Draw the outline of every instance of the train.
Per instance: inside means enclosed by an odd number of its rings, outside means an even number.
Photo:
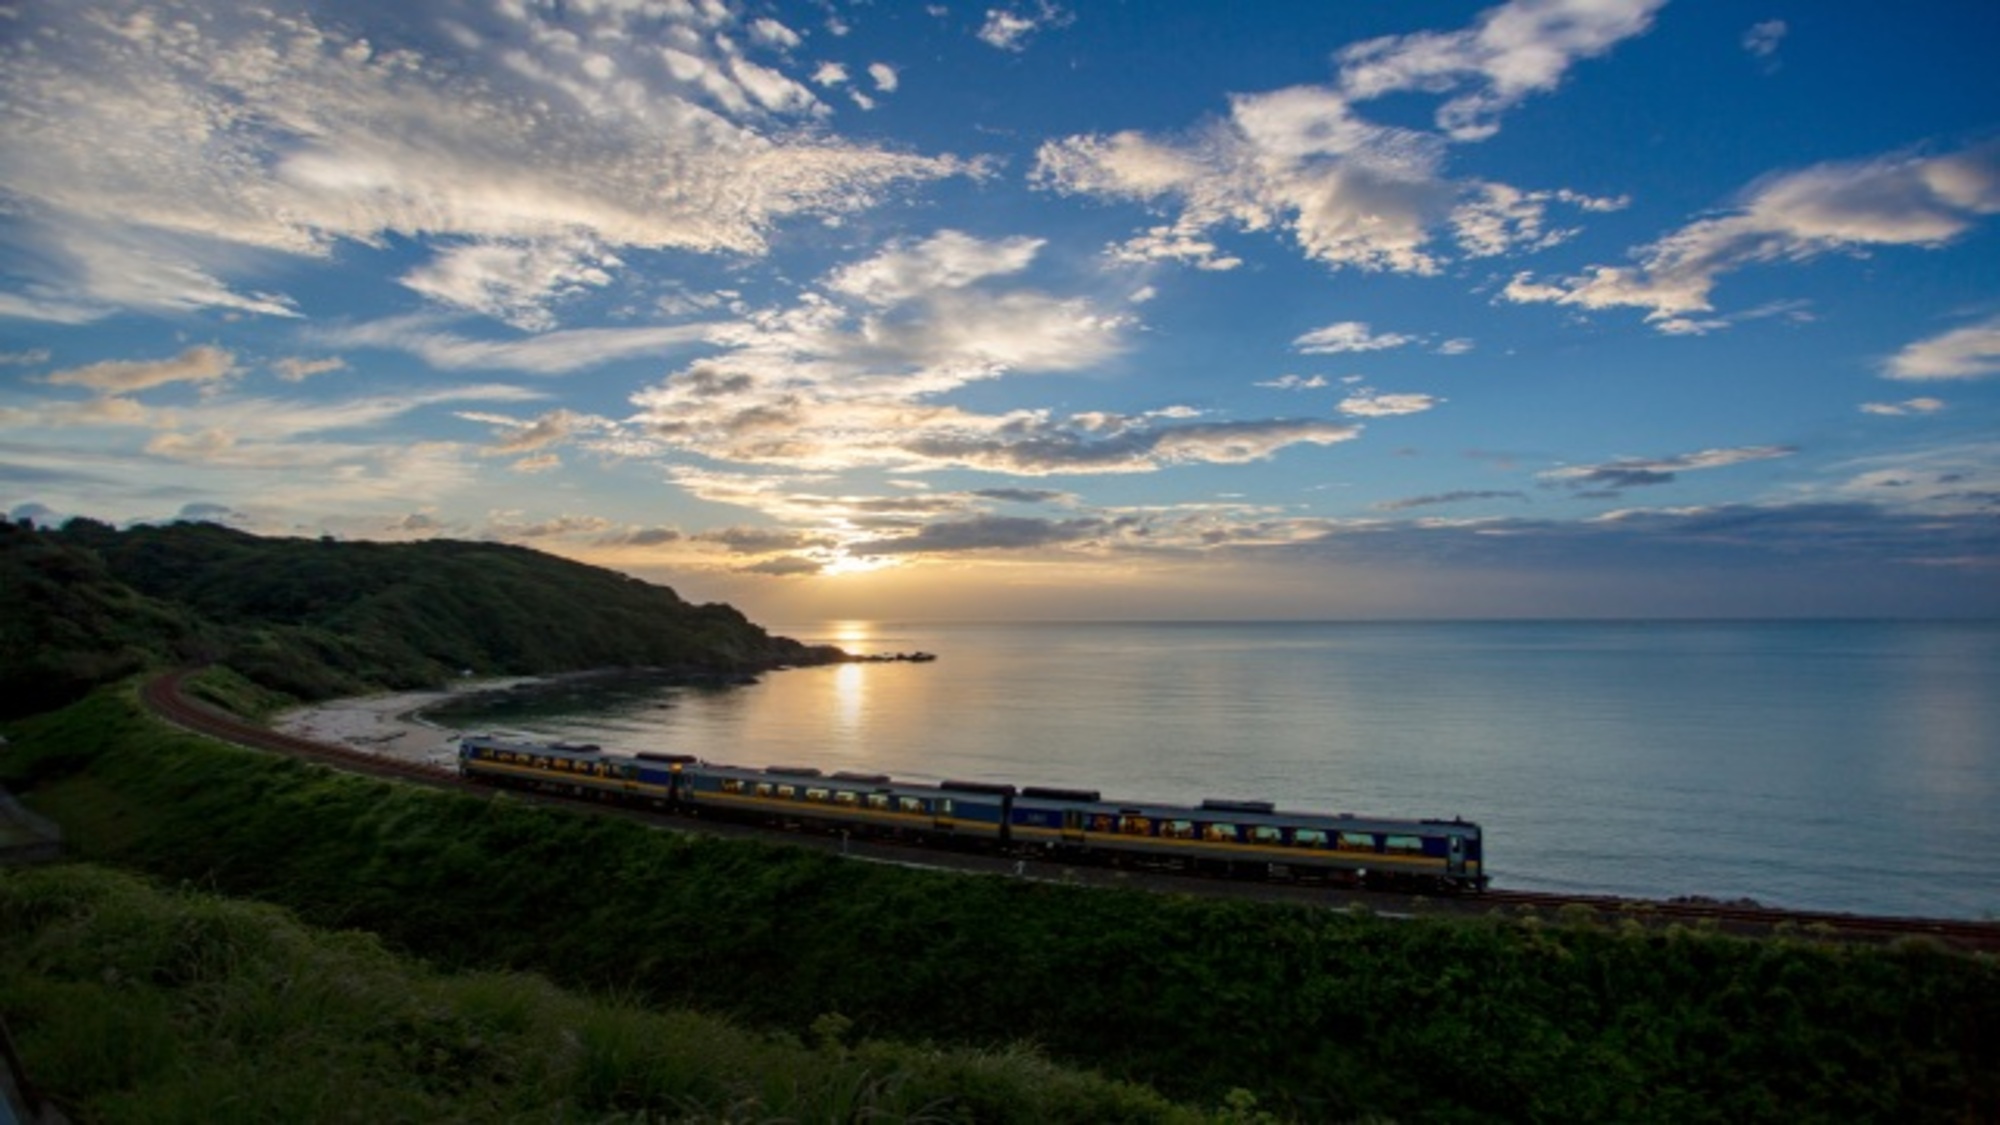
[[[459,739],[458,764],[462,777],[481,783],[633,805],[673,814],[762,824],[795,831],[819,831],[1073,863],[1106,863],[1180,872],[1461,893],[1486,888],[1481,825],[1460,819],[1409,819],[1286,811],[1265,800],[1206,799],[1194,805],[1106,799],[1096,790],[971,781],[907,782],[882,774],[779,765],[757,768],[711,763],[692,755],[643,751],[628,755],[608,752],[593,744],[531,742],[475,733]]]

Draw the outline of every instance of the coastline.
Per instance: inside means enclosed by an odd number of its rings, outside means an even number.
[[[543,677],[525,676],[468,681],[438,690],[377,694],[322,701],[279,713],[270,721],[272,729],[288,735],[341,746],[372,755],[421,764],[450,766],[456,758],[455,741],[462,731],[433,724],[416,717],[418,712],[457,695],[505,689],[516,685],[545,682]]]

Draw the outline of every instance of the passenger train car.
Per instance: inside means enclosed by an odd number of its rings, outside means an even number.
[[[1412,820],[1283,811],[1268,802],[1210,799],[1193,806],[1103,799],[1099,791],[954,781],[926,784],[897,781],[887,776],[792,766],[751,768],[702,762],[693,756],[644,752],[629,756],[607,753],[595,745],[529,743],[472,734],[460,740],[461,774],[483,782],[646,806],[675,813],[987,850],[1073,862],[1102,861],[1190,871],[1457,890],[1485,888],[1481,826],[1460,820]]]

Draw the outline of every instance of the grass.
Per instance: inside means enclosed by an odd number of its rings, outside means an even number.
[[[579,997],[529,973],[444,974],[392,953],[370,934],[311,930],[282,910],[197,892],[160,890],[130,875],[84,864],[0,873],[0,928],[11,954],[0,966],[0,1004],[15,1028],[28,1071],[76,1120],[121,1122],[560,1121],[1202,1122],[1221,1118],[1174,1105],[1154,1092],[1056,1066],[1027,1048],[946,1051],[877,1043],[845,1044],[838,1017],[818,1043],[754,1033],[714,1017],[647,1010],[628,1000]]]

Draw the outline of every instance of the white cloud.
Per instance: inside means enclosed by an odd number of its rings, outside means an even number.
[[[347,363],[339,357],[329,357],[316,360],[309,360],[298,357],[283,357],[272,365],[282,380],[289,382],[301,382],[313,376],[346,369]]]
[[[1381,417],[1405,415],[1424,412],[1432,409],[1444,400],[1428,394],[1383,394],[1368,390],[1350,395],[1340,403],[1338,409],[1345,414],[1358,417]]]
[[[612,282],[610,271],[621,263],[585,239],[562,238],[543,241],[483,241],[445,248],[431,261],[400,278],[406,287],[443,303],[490,316],[527,331],[548,331],[557,325],[551,304]]]
[[[960,289],[984,279],[1017,273],[1030,266],[1045,240],[1017,236],[989,243],[957,231],[946,230],[915,246],[888,250],[872,258],[836,271],[827,284],[832,289],[876,305],[898,304],[940,289]]]
[[[1400,347],[1419,342],[1417,337],[1394,333],[1373,334],[1365,322],[1343,320],[1300,335],[1291,342],[1294,350],[1306,354],[1334,354],[1382,350]]]
[[[878,91],[888,93],[896,91],[899,84],[898,70],[888,64],[877,62],[869,65],[868,72]]]
[[[767,17],[754,20],[750,26],[752,37],[757,41],[784,50],[792,49],[801,45],[803,41],[800,35],[779,21]]]
[[[1037,31],[1046,26],[1066,24],[1070,18],[1066,12],[1045,0],[1032,14],[1010,9],[987,9],[985,20],[977,35],[980,40],[997,49],[1019,52],[1025,49],[1027,40]]]
[[[638,328],[605,328],[560,330],[518,340],[473,339],[440,330],[429,318],[408,317],[314,330],[313,339],[331,346],[385,348],[413,353],[435,368],[446,370],[484,369],[525,371],[540,374],[562,374],[626,358],[648,355],[667,356],[708,339],[714,326],[699,324]]]
[[[51,372],[42,381],[59,386],[78,386],[109,394],[125,394],[175,383],[213,384],[229,379],[239,372],[234,356],[228,351],[212,346],[196,346],[171,359],[152,361],[108,361]]]
[[[1329,385],[1328,380],[1322,376],[1303,377],[1295,374],[1286,374],[1275,380],[1255,383],[1254,386],[1288,390],[1301,390],[1322,389]]]
[[[1767,59],[1776,54],[1782,41],[1788,32],[1788,26],[1784,20],[1774,19],[1760,22],[1752,26],[1743,36],[1742,43],[1744,50],[1757,57]]]
[[[17,21],[0,53],[0,185],[7,192],[13,240],[47,263],[39,284],[0,295],[0,311],[73,322],[122,308],[231,310],[293,316],[286,297],[240,290],[227,279],[269,254],[325,256],[343,239],[380,245],[387,236],[458,239],[461,247],[411,278],[429,293],[516,320],[540,321],[537,277],[558,292],[595,281],[623,247],[761,254],[772,226],[794,216],[836,216],[869,206],[895,185],[961,173],[962,164],[849,143],[774,118],[816,119],[827,111],[800,82],[742,53],[722,6],[601,4],[457,9],[447,44],[427,11],[380,10],[376,37],[360,40],[285,0],[271,9],[168,0],[119,15],[88,4],[37,6]],[[552,262],[548,247],[601,247]],[[752,43],[784,38],[758,23],[747,37]],[[499,247],[482,261],[469,245]]]
[[[1623,40],[1645,33],[1665,0],[1512,0],[1483,12],[1474,27],[1452,32],[1428,32],[1385,37],[1352,45],[1339,53],[1342,92],[1358,101],[1399,92],[1448,93],[1468,86],[1472,88],[1444,103],[1437,112],[1437,125],[1456,140],[1482,140],[1498,130],[1494,118],[1530,95],[1554,89],[1576,61],[1602,55]]]
[[[1579,233],[1575,228],[1550,229],[1547,225],[1547,210],[1551,203],[1567,204],[1592,213],[1621,209],[1629,203],[1628,199],[1591,197],[1567,190],[1528,192],[1499,183],[1484,183],[1471,186],[1452,212],[1449,220],[1461,249],[1468,258],[1491,257],[1514,252],[1535,252],[1558,245]]]
[[[2000,145],[1991,144],[1940,157],[1889,156],[1858,163],[1828,163],[1770,179],[1754,187],[1733,213],[1697,221],[1635,252],[1636,266],[1594,266],[1581,275],[1554,282],[1539,282],[1517,274],[1502,295],[1515,302],[1551,302],[1589,309],[1632,307],[1648,309],[1646,319],[1665,333],[1703,332],[1722,322],[1695,316],[1712,310],[1710,294],[1722,275],[1755,263],[1804,261],[1835,252],[1858,252],[1872,246],[1938,247],[1967,230],[1979,217],[2000,211]]]
[[[1443,155],[1450,142],[1482,139],[1497,130],[1497,116],[1531,94],[1555,88],[1573,62],[1605,53],[1620,41],[1646,31],[1661,0],[1515,0],[1483,12],[1473,28],[1370,40],[1338,53],[1340,72],[1333,84],[1299,86],[1232,97],[1228,116],[1171,139],[1129,132],[1068,137],[1048,142],[1039,149],[1032,180],[1044,189],[1130,200],[1178,210],[1172,219],[1113,248],[1122,260],[1177,260],[1216,269],[1240,264],[1221,255],[1207,235],[1218,226],[1287,233],[1307,256],[1331,266],[1425,275],[1436,274],[1444,261],[1431,245],[1433,229],[1449,223],[1464,253],[1474,257],[1545,248],[1569,238],[1575,231],[1546,225],[1546,211],[1553,202],[1597,212],[1624,204],[1564,190],[1529,192],[1495,183],[1453,184],[1442,177]],[[1375,124],[1356,111],[1367,100],[1401,92],[1441,95],[1461,92],[1437,111],[1442,134]]]
[[[1982,323],[1958,329],[1908,345],[1888,362],[1884,373],[1891,379],[1918,381],[1979,378],[2000,373],[2000,317],[1994,317]]]
[[[1345,104],[1322,88],[1304,87],[1235,99],[1231,118],[1184,143],[1158,141],[1133,132],[1071,138],[1045,143],[1038,152],[1033,182],[1049,190],[1179,205],[1179,217],[1123,245],[1117,253],[1125,258],[1176,258],[1216,266],[1216,249],[1205,232],[1225,223],[1255,232],[1276,227],[1289,233],[1307,256],[1332,265],[1416,273],[1435,272],[1436,260],[1422,249],[1430,222],[1444,211],[1451,191],[1434,177],[1437,150],[1417,134],[1366,125],[1347,116]]]
[[[1882,416],[1904,416],[1936,413],[1945,409],[1946,403],[1942,400],[1930,397],[1918,397],[1895,403],[1865,403],[1860,408],[1861,412]]]
[[[827,88],[843,85],[849,81],[849,75],[845,66],[835,62],[822,62],[811,77],[814,83]]]
[[[500,416],[462,413],[461,417],[495,423],[500,435],[488,451],[495,455],[515,455],[538,452],[569,441],[579,434],[609,428],[608,420],[560,408],[525,422]]]

